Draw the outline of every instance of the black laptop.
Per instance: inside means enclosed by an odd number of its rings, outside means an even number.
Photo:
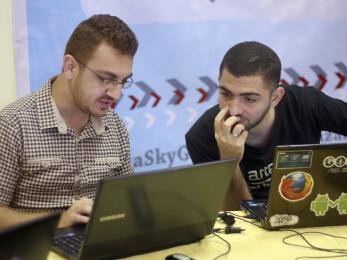
[[[33,259],[38,260],[45,260],[51,248],[53,235],[59,221],[60,213],[51,215],[36,219],[7,229],[0,232],[0,260],[29,260]]]
[[[280,146],[276,147],[275,152],[274,165],[272,175],[271,185],[268,202],[264,200],[250,200],[241,202],[241,207],[255,216],[266,229],[277,229],[285,227],[297,228],[302,227],[327,226],[338,225],[347,225],[347,144],[314,144],[312,145],[300,145]]]
[[[70,258],[85,259],[110,259],[128,256],[198,241],[211,232],[222,204],[233,173],[237,164],[237,160],[224,160],[216,162],[164,170],[127,176],[114,177],[102,180],[99,185],[90,221],[86,228],[79,226],[69,229],[60,230],[56,233],[54,250]],[[74,246],[81,237],[83,242],[80,248],[74,249]]]

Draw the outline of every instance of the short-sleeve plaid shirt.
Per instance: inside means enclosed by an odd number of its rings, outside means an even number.
[[[98,118],[92,116],[80,135],[75,135],[73,130],[64,122],[52,98],[50,80],[38,91],[11,104],[3,109],[0,114],[0,203],[16,209],[27,211],[51,211],[64,209],[70,206],[74,200],[84,197],[94,198],[99,180],[107,176],[133,174],[133,169],[130,158],[130,148],[127,130],[119,117],[110,109],[104,117]]]

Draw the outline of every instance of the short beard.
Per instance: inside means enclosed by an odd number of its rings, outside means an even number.
[[[267,107],[263,112],[259,118],[253,123],[246,127],[247,132],[248,131],[254,128],[260,124],[265,117],[269,110],[270,110],[271,106],[271,102],[270,101]]]

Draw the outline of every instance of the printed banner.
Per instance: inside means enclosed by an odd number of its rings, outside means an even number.
[[[227,0],[179,0],[171,1],[149,0],[129,0],[125,1],[103,0],[66,0],[62,1],[14,0],[14,19],[18,98],[41,87],[44,82],[61,71],[65,45],[73,30],[81,21],[94,14],[101,13],[109,13],[120,17],[133,29],[137,36],[140,44],[138,52],[135,58],[134,71],[135,86],[124,91],[123,95],[116,108],[117,113],[121,116],[130,132],[133,161],[136,172],[182,165],[191,163],[185,145],[184,134],[202,113],[217,102],[218,72],[221,59],[229,48],[240,41],[255,40],[265,43],[275,50],[282,60],[282,84],[311,85],[331,96],[347,100],[347,56],[345,43],[347,42],[347,17],[345,13],[347,2],[343,0],[318,1],[302,0],[258,0],[231,1]],[[321,142],[346,142],[347,138],[328,133],[323,133]]]

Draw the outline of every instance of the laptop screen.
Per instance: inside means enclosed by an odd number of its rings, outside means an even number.
[[[0,259],[46,259],[47,255],[51,248],[53,235],[58,223],[61,214],[54,214],[48,216],[36,219],[0,232]]]

